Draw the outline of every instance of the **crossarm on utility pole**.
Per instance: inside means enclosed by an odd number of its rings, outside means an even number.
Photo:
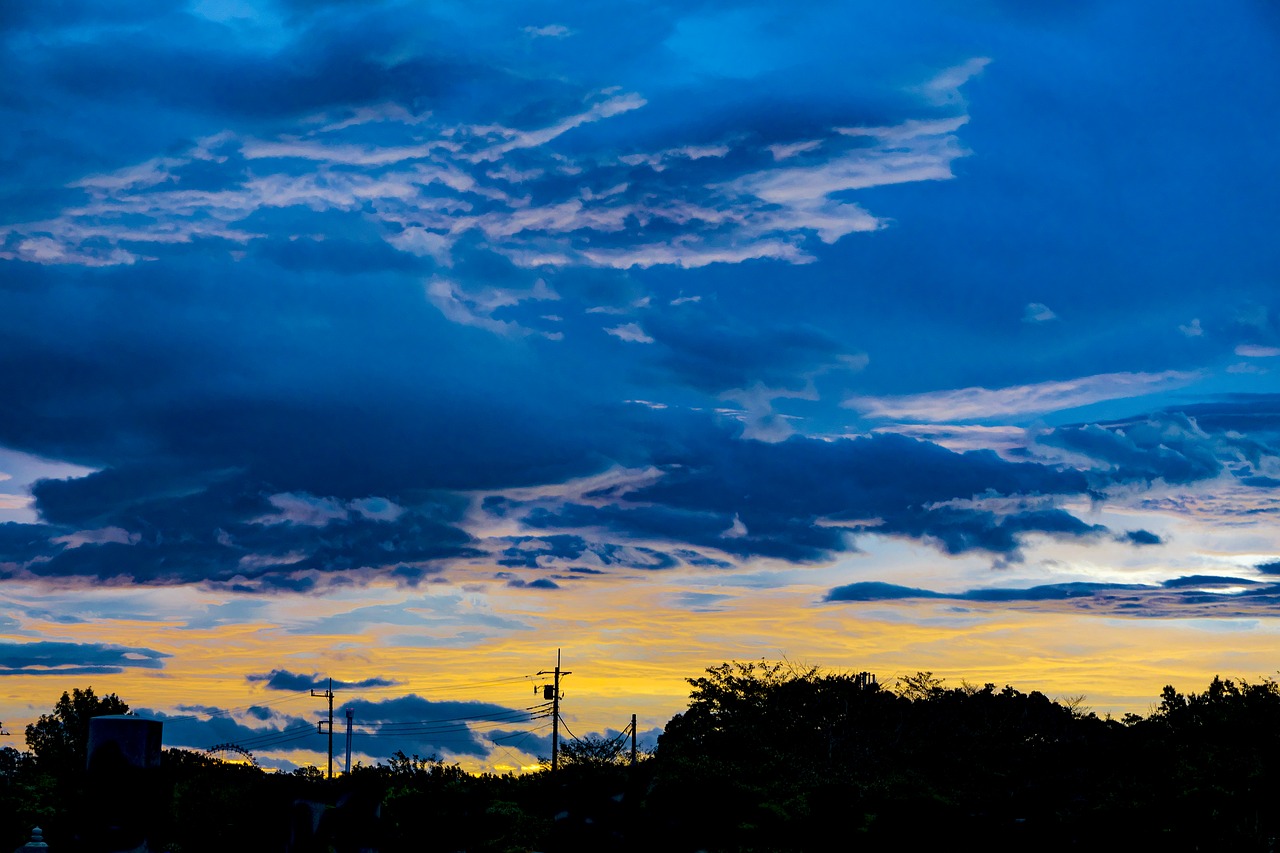
[[[561,670],[561,650],[557,648],[557,660],[555,668],[551,673],[540,671],[536,675],[554,674],[551,697],[553,705],[552,712],[553,723],[551,769],[554,773],[558,768],[559,738],[559,724],[560,720],[559,705],[561,696],[560,687],[560,678],[573,673]]]
[[[328,702],[328,713],[327,720],[319,721],[317,725],[318,733],[325,731],[321,727],[327,724],[328,740],[328,755],[327,778],[332,780],[333,776],[333,704],[334,695],[332,688],[332,677],[328,682],[328,688],[323,692],[317,692],[314,688],[310,691],[312,697],[326,698]]]

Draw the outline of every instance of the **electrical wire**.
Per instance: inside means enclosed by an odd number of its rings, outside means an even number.
[[[247,711],[255,707],[274,705],[303,698],[310,698],[310,694],[300,692],[277,698],[253,703],[249,705],[226,708],[212,708],[201,712],[212,718],[228,718],[239,712]]]
[[[535,675],[530,674],[489,680],[450,685],[442,687],[438,686],[419,691],[402,684],[397,684],[375,687],[353,688],[336,688],[335,695],[340,690],[357,695],[370,692],[393,691],[407,691],[406,695],[449,692],[513,683],[533,679]],[[297,691],[278,698],[256,701],[246,705],[223,708],[210,708],[201,712],[212,718],[230,717],[239,712],[247,711],[255,707],[270,706],[305,698],[314,698],[309,691]]]
[[[247,749],[254,748],[259,748],[270,743],[298,739],[317,732],[315,725],[306,725],[285,729],[266,732],[259,735],[246,737],[236,741],[236,745]]]
[[[518,758],[512,754],[509,748],[496,742],[519,736],[521,737],[520,745],[526,739],[539,731],[545,731],[550,725],[543,725],[543,726],[524,732],[501,736],[497,738],[490,738],[497,748],[503,751],[518,767],[522,766]],[[513,744],[511,748],[520,748],[518,744]]]
[[[364,723],[352,733],[365,737],[403,737],[434,734],[440,735],[490,729],[502,726],[547,719],[552,714],[553,702],[545,702],[520,711],[514,710],[495,714],[475,715],[415,721]],[[234,742],[237,746],[250,751],[272,749],[307,738],[313,734],[325,734],[311,724],[243,736]],[[272,706],[316,697],[311,691],[297,691],[277,698],[259,700],[242,706],[202,709],[200,713],[211,719],[230,719],[255,707]],[[538,674],[523,675],[432,688],[420,692],[431,695],[535,680]],[[398,691],[416,696],[416,691],[403,683],[375,687],[337,689],[360,696],[366,693]],[[517,733],[511,736],[527,736],[535,731],[546,730],[548,724],[529,731]]]
[[[560,725],[564,727],[565,731],[569,734],[570,738],[576,741],[581,741],[578,737],[572,733],[567,724],[564,720],[563,716],[557,715],[559,720]]]
[[[464,731],[482,731],[499,727],[520,724],[520,722],[532,722],[529,716],[524,719],[500,720],[489,722],[473,722],[469,725],[464,722],[455,722],[451,725],[437,726],[422,726],[415,729],[407,729],[364,731],[352,729],[352,734],[360,734],[370,738],[407,738],[414,735],[429,735],[460,734]]]
[[[528,710],[520,711],[514,709],[505,712],[477,715],[469,715],[447,718],[435,718],[427,720],[411,721],[398,721],[366,722],[360,724],[365,727],[371,727],[383,730],[393,730],[399,728],[410,728],[462,722],[488,722],[492,721],[505,722],[515,719],[526,718],[532,716]]]
[[[522,675],[497,679],[444,686],[432,686],[431,688],[418,691],[405,684],[395,684],[375,687],[347,688],[335,688],[335,692],[339,689],[349,692],[362,693],[398,690],[402,691],[408,689],[412,692],[416,692],[436,694],[461,690],[471,690],[477,687],[485,687],[511,683],[533,679],[536,675]]]

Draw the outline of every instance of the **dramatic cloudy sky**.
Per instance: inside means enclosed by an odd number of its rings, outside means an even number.
[[[480,766],[516,767],[547,751],[538,687],[564,648],[566,720],[575,733],[618,733],[636,712],[647,738],[683,705],[685,678],[725,659],[780,658],[893,676],[918,670],[1087,697],[1095,708],[1144,711],[1166,681],[1197,689],[1217,672],[1255,678],[1275,672],[1280,610],[1280,251],[1275,142],[1280,136],[1280,11],[1262,0],[1207,4],[898,0],[894,2],[345,2],[341,0],[67,0],[0,9],[0,717],[17,732],[68,688],[90,684],[163,717],[170,746],[239,742],[269,762],[323,761],[313,688],[334,677],[339,717],[352,708],[364,761],[400,748]]]

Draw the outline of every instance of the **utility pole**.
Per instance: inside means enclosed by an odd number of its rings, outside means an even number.
[[[345,774],[349,775],[351,771],[352,736],[353,732],[353,716],[354,712],[352,708],[346,708],[347,727],[346,732],[346,751]]]
[[[637,718],[636,714],[632,714],[631,719],[631,745],[630,762],[631,766],[635,766],[637,762]]]
[[[329,678],[328,687],[323,693],[319,693],[312,689],[311,696],[328,699],[328,718],[317,723],[317,733],[324,733],[326,724],[328,733],[328,759],[327,778],[332,780],[333,772],[333,703],[334,695],[332,689],[332,678]]]
[[[544,686],[544,699],[551,699],[553,706],[552,712],[553,723],[551,769],[554,773],[558,768],[559,737],[558,730],[559,719],[560,683],[560,677],[573,673],[561,670],[561,650],[557,648],[557,665],[551,674],[546,671],[539,671],[536,675],[554,674],[553,685]]]

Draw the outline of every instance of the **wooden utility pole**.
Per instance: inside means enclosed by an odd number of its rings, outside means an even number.
[[[630,763],[634,767],[637,763],[637,718],[636,714],[632,714],[631,719],[631,744]]]
[[[557,661],[555,669],[550,674],[546,671],[539,671],[536,675],[554,674],[553,685],[544,686],[544,699],[551,699],[553,706],[552,713],[553,721],[551,769],[554,773],[558,768],[559,736],[558,731],[559,720],[560,684],[560,677],[573,673],[561,670],[561,650],[557,648]]]
[[[312,689],[311,696],[315,697],[328,698],[328,719],[317,722],[317,729],[319,733],[324,733],[324,727],[327,722],[328,740],[328,755],[327,778],[332,780],[333,774],[333,702],[334,696],[332,688],[332,678],[329,678],[328,687],[323,693],[319,693]]]

